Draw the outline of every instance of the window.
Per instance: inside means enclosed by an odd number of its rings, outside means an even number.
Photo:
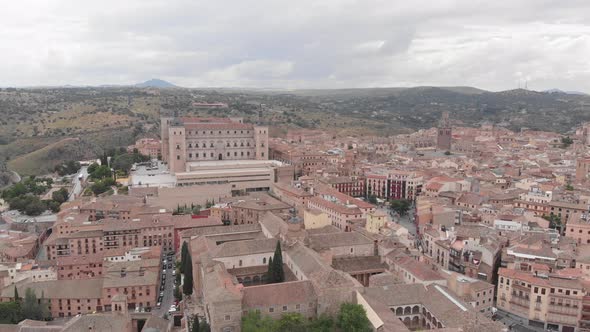
[[[296,309],[299,310],[300,308],[300,304],[296,304]]]
[[[274,312],[274,308],[272,307],[269,308],[269,313],[273,313]]]
[[[229,321],[231,319],[230,315],[225,315],[225,321]]]
[[[286,305],[282,307],[282,309],[284,312],[288,310],[288,308]]]

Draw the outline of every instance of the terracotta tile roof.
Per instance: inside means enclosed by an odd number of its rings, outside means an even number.
[[[444,280],[445,278],[437,272],[427,265],[410,257],[400,257],[395,260],[394,264],[399,266],[403,269],[410,273],[418,279],[422,281],[429,281]]]
[[[293,281],[274,284],[246,287],[243,290],[243,295],[242,304],[245,309],[251,309],[263,307],[301,304],[306,308],[310,302],[315,302],[317,297],[310,281]]]

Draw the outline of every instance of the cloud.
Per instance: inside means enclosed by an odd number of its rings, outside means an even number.
[[[377,0],[306,0],[296,1],[270,0],[249,1],[139,0],[87,2],[24,0],[4,4],[0,16],[3,26],[0,30],[0,86],[79,84],[132,84],[155,76],[188,87],[230,86],[292,88],[328,88],[425,85],[469,85],[495,90],[515,88],[521,80],[527,80],[529,88],[542,89],[557,87],[567,90],[590,90],[590,3],[582,0],[558,2],[547,0],[499,1],[461,0],[419,1]]]

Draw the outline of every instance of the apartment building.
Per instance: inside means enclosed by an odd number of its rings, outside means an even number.
[[[414,200],[417,195],[421,193],[423,184],[423,177],[415,172],[398,170],[388,170],[384,171],[377,171],[366,173],[366,196],[375,196],[379,198],[387,200],[396,199],[396,200],[403,199]]]
[[[308,208],[318,210],[327,214],[331,221],[332,225],[343,231],[350,231],[353,224],[360,224],[364,225],[368,213],[372,213],[376,209],[374,205],[330,189],[331,190],[323,190],[323,193],[309,199],[308,202]]]
[[[344,194],[354,197],[365,197],[365,179],[361,177],[353,176],[333,176],[331,177],[319,177],[318,182],[331,187]]]
[[[513,269],[500,268],[498,273],[497,308],[527,321],[529,325],[547,330],[570,332],[579,331],[581,323],[583,302],[586,292],[582,280],[572,277],[565,277],[531,269],[525,271]]]

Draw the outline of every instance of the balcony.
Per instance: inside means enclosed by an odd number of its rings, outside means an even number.
[[[519,284],[513,283],[512,285],[513,289],[525,292],[530,294],[531,290],[530,288],[523,286]]]
[[[577,316],[566,316],[549,312],[547,316],[547,322],[551,323],[564,324],[569,325],[576,326],[578,322]]]
[[[577,317],[580,311],[580,308],[576,308],[569,306],[565,306],[553,304],[548,305],[548,312],[552,314],[563,315]]]
[[[519,306],[528,310],[528,309],[530,306],[530,300],[527,298],[521,298],[517,296],[512,296],[511,300],[508,302],[513,305]]]

